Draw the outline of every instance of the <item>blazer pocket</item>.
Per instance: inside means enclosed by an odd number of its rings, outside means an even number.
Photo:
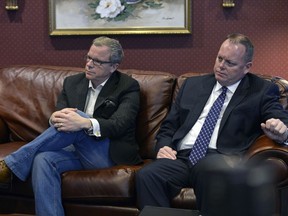
[[[113,113],[117,110],[118,106],[118,101],[117,103],[116,99],[112,98],[107,98],[109,99],[106,99],[103,103],[101,107],[101,117],[106,119],[110,118]]]

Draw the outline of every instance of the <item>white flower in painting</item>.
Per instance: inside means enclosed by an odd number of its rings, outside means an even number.
[[[120,0],[100,0],[100,2],[97,8],[96,9],[96,13],[100,14],[101,18],[114,18],[120,13],[124,10],[125,6],[121,5],[121,4]]]

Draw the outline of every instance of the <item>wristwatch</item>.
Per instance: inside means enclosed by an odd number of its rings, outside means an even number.
[[[93,125],[91,125],[91,127],[86,130],[86,133],[89,135],[93,134]]]

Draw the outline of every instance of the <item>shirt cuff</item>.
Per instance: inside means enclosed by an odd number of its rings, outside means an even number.
[[[88,135],[91,136],[101,137],[101,134],[99,122],[95,119],[93,118],[89,118],[90,122],[91,120],[92,127],[91,129],[93,130],[88,130]]]

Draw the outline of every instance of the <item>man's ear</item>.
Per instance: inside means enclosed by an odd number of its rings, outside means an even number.
[[[119,65],[118,63],[113,63],[111,66],[111,71],[110,72],[112,73],[117,70],[117,69]]]
[[[248,62],[248,64],[247,62],[245,66],[246,70],[245,68],[245,73],[246,75],[249,71],[250,73],[250,70],[253,64],[252,62]]]

